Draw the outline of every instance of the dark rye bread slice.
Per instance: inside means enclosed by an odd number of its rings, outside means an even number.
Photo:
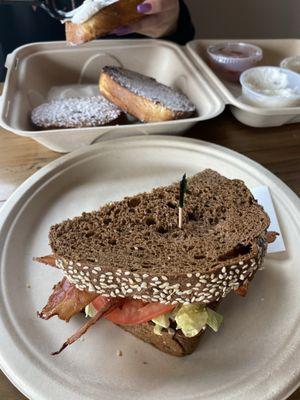
[[[254,274],[261,265],[267,246],[267,229],[269,225],[269,218],[242,181],[228,179],[213,171],[208,169],[188,179],[188,190],[186,194],[183,218],[183,229],[178,229],[178,210],[179,184],[176,183],[105,205],[101,209],[52,226],[49,234],[50,242],[58,266],[79,289],[94,291],[105,296],[116,297],[131,297],[148,301],[165,303],[192,302],[207,304],[226,296],[230,291],[251,280]]]
[[[196,111],[195,105],[181,92],[158,82],[152,78],[130,70],[113,66],[107,66],[103,68],[100,76],[99,85],[100,92],[110,101],[118,106],[124,111],[132,115],[141,121],[148,122],[167,121],[192,117]]]
[[[174,356],[181,357],[188,355],[194,352],[198,345],[200,339],[205,331],[204,328],[200,333],[194,337],[190,338],[185,337],[181,330],[177,331],[173,329],[168,330],[164,329],[161,336],[153,333],[154,325],[151,321],[142,324],[132,325],[118,325],[119,327],[128,332],[147,343],[166,353]]]

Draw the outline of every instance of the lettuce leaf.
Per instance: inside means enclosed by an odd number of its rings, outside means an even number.
[[[208,319],[208,315],[204,306],[200,305],[188,304],[190,305],[183,305],[179,310],[175,316],[175,320],[177,325],[177,329],[181,329],[183,333],[186,337],[193,337],[197,335],[202,329],[206,324]]]
[[[207,307],[206,310],[208,316],[207,321],[207,325],[217,333],[223,321],[223,317],[222,315]]]
[[[85,315],[86,317],[90,317],[93,318],[96,314],[97,312],[92,303],[88,304],[85,308]]]

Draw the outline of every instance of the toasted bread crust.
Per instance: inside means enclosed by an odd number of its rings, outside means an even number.
[[[157,335],[153,332],[154,324],[151,322],[135,325],[118,325],[119,327],[137,337],[145,342],[150,344],[159,350],[163,352],[173,356],[182,357],[190,354],[195,351],[202,336],[205,331],[206,330],[202,330],[196,337],[190,338],[185,337],[181,331],[168,332],[167,330],[163,330],[161,336]]]
[[[69,21],[65,23],[66,39],[68,43],[77,45],[86,42],[96,39],[98,37],[104,36],[111,33],[115,29],[119,27],[134,23],[140,20],[144,17],[143,14],[137,12],[137,5],[143,2],[140,0],[119,0],[118,2],[106,7],[101,10],[87,21],[82,24],[74,24]]]

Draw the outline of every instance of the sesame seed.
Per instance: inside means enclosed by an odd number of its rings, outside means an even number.
[[[79,267],[81,267],[81,263],[77,262],[76,265]]]
[[[196,296],[192,297],[191,301],[192,303],[195,302],[196,298],[194,297]]]
[[[83,269],[84,270],[88,270],[90,268],[88,266],[84,266]]]
[[[110,295],[110,297],[116,297],[116,294],[113,292],[111,292]]]
[[[143,278],[145,279],[150,276],[147,274],[143,274]]]
[[[246,279],[245,278],[245,277],[242,273],[240,276],[241,281],[242,280]]]
[[[245,263],[243,261],[239,261],[239,265],[243,265]]]
[[[206,284],[207,282],[207,280],[202,278],[201,279],[200,277],[199,282]]]
[[[208,292],[213,294],[216,290],[216,288],[213,288],[209,290],[210,291]]]
[[[221,271],[222,273],[226,273],[226,267],[224,266]]]
[[[235,269],[235,273],[238,274],[240,273],[240,270],[239,269]]]
[[[198,278],[200,277],[200,273],[198,271],[195,276]],[[201,281],[201,280],[200,279],[200,281]]]
[[[166,276],[162,276],[161,279],[165,281],[168,281],[168,278]]]
[[[142,279],[137,277],[135,278],[136,282],[140,283],[141,281],[142,283]]]
[[[95,289],[91,282],[90,282],[88,286],[88,291],[92,292],[96,290]]]
[[[141,287],[142,288],[147,288],[147,283],[146,282],[142,282]]]
[[[125,271],[125,273],[123,273],[127,276],[131,274],[130,273],[129,271]]]
[[[134,283],[134,282],[130,277],[129,279],[129,284],[133,285]]]
[[[210,279],[211,277],[211,280],[215,278],[215,274],[213,274],[215,273],[211,274]]]
[[[215,291],[215,296],[219,296],[220,294],[220,292],[218,290],[216,293]]]
[[[202,284],[200,283],[196,283],[195,287],[197,287],[197,288],[202,286]]]
[[[220,273],[218,277],[220,278],[218,279],[223,279],[225,277],[221,274]]]
[[[122,275],[120,271],[119,273],[117,270],[116,274],[117,276],[121,276]]]
[[[187,273],[187,277],[190,278],[192,277],[192,274],[191,273]]]
[[[158,281],[158,277],[153,277],[152,280],[154,282]]]
[[[74,269],[74,273],[77,274],[78,272],[78,270],[76,269]]]
[[[187,287],[191,287],[192,286],[191,283],[187,283],[186,285]]]
[[[128,290],[127,288],[127,293],[133,293],[133,291],[130,287]]]
[[[96,269],[94,270],[101,272],[101,268],[97,266],[93,268]]]
[[[217,282],[219,278],[217,277],[218,278],[214,278],[211,282],[215,283],[216,282]]]
[[[69,265],[72,266],[74,264],[73,261],[69,261]]]

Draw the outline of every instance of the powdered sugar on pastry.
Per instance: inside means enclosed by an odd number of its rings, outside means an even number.
[[[112,4],[117,2],[119,0],[85,0],[82,5],[71,11],[65,14],[68,16],[64,22],[69,21],[70,21],[75,24],[81,24],[85,22],[102,9]]]
[[[33,124],[42,129],[65,128],[75,128],[100,126],[108,124],[119,118],[122,112],[119,108],[107,100],[102,96],[92,96],[94,97],[78,98],[72,98],[56,100],[41,105],[37,107],[32,111],[31,118]]]
[[[170,110],[184,112],[195,112],[195,105],[181,92],[158,82],[153,78],[146,76],[130,70],[113,66],[107,66],[103,68],[103,72],[107,74],[117,83],[131,92],[137,95],[145,98],[157,103],[159,103]]]

